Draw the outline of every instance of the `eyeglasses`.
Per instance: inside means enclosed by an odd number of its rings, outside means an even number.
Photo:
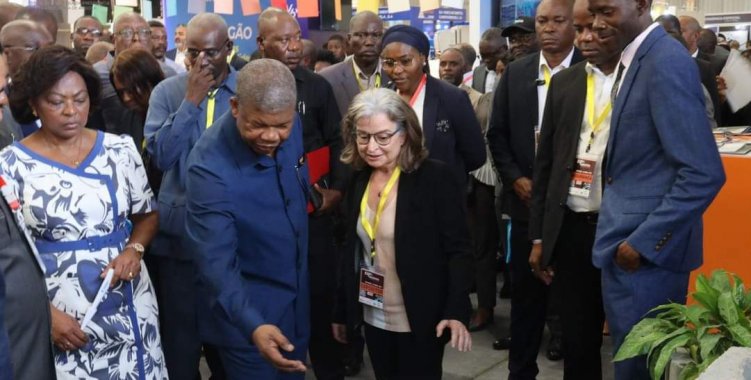
[[[147,28],[138,29],[136,32],[132,29],[128,28],[118,31],[116,34],[124,39],[129,40],[133,38],[137,34],[140,40],[150,38],[151,34],[151,30]]]
[[[388,58],[382,58],[382,66],[386,69],[390,69],[388,70],[394,69],[397,65],[404,69],[407,67],[411,66],[414,61],[414,57],[412,56],[410,57],[404,57],[397,60],[392,59]]]
[[[366,40],[367,38],[371,38],[376,40],[380,40],[383,36],[383,32],[357,32],[350,34],[354,37],[359,39]]]
[[[220,48],[203,49],[203,50],[192,48],[187,48],[186,55],[191,59],[195,59],[199,56],[202,51],[205,57],[209,59],[214,59],[218,57],[226,47],[229,42],[229,39],[227,39]]]
[[[530,42],[536,38],[536,35],[533,33],[518,33],[509,37],[509,42],[512,43],[521,43]]]
[[[101,30],[95,29],[91,29],[83,27],[80,27],[75,30],[76,35],[77,34],[83,36],[89,34],[91,34],[92,37],[97,38],[101,37],[103,35],[102,34]]]
[[[399,126],[393,131],[385,131],[372,134],[360,131],[356,131],[354,132],[357,144],[362,145],[367,145],[370,141],[372,137],[379,146],[385,146],[389,144],[393,136],[399,132],[403,131],[403,127]]]

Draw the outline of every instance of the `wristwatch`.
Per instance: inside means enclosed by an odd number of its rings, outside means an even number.
[[[134,249],[139,255],[142,259],[145,252],[145,248],[142,244],[138,243],[129,243],[131,244],[127,244],[124,248],[126,249],[130,248]]]

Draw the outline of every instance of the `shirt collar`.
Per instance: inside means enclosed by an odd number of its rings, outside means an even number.
[[[564,60],[560,63],[558,67],[566,68],[570,67],[571,62],[573,58],[574,48],[572,47],[569,53]],[[542,72],[544,67],[548,67],[552,73],[554,68],[550,67],[546,59],[540,50],[540,62],[539,71]]]
[[[237,73],[235,69],[230,65],[228,65],[229,71],[227,76],[224,81],[218,88],[223,88],[227,91],[232,94],[236,94],[236,79]]]
[[[601,77],[602,78],[606,78],[611,76],[616,72],[615,70],[609,74],[609,75],[602,72],[597,66],[592,64],[588,61],[585,66],[585,70],[588,75],[594,73],[596,77],[597,76]]]
[[[379,58],[375,71],[370,75],[372,76],[368,76],[364,74],[364,73],[356,62],[354,58],[355,57],[352,57],[351,61],[354,69],[355,74],[358,79],[365,80],[369,80],[369,78],[381,72],[381,63]]]
[[[637,51],[641,45],[646,39],[649,34],[657,27],[660,25],[658,22],[653,23],[646,29],[641,33],[630,43],[624,49],[621,56],[621,63],[625,69],[629,68],[632,62],[635,57]]]

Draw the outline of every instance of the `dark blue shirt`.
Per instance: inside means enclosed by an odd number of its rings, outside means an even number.
[[[201,284],[206,290],[212,308],[210,312],[217,320],[216,324],[207,327],[200,334],[209,342],[235,346],[248,345],[253,331],[262,324],[275,324],[295,346],[297,357],[304,359],[309,331],[309,302],[307,258],[308,241],[306,203],[307,166],[302,159],[304,153],[301,124],[297,115],[289,138],[278,147],[274,157],[256,154],[241,138],[232,115],[228,113],[222,116],[197,142],[187,161],[186,226],[186,248],[195,262]]]

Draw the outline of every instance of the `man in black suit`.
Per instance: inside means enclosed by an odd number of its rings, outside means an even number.
[[[697,43],[700,56],[711,62],[716,75],[719,75],[724,67],[728,57],[728,52],[723,49],[716,49],[718,41],[715,32],[709,29],[701,29]]]
[[[587,59],[556,75],[552,80],[547,99],[540,142],[535,160],[529,230],[529,238],[534,242],[529,261],[536,276],[545,283],[554,282],[557,296],[563,299],[560,310],[563,333],[564,379],[602,379],[600,354],[604,313],[601,291],[600,271],[592,264],[592,251],[601,196],[601,167],[608,140],[611,108],[610,92],[615,80],[614,72],[620,58],[620,49],[613,39],[601,41],[593,30],[593,17],[588,10],[588,0],[577,0],[574,6],[574,27],[576,31],[576,45]]]
[[[506,69],[496,92],[491,120],[487,137],[493,158],[503,183],[503,209],[511,218],[511,261],[512,287],[511,316],[511,336],[509,362],[510,379],[534,379],[538,372],[536,360],[540,345],[545,321],[548,287],[534,277],[528,262],[531,243],[528,238],[529,203],[531,199],[533,164],[536,148],[536,142],[550,78],[560,71],[581,60],[581,54],[572,46],[575,34],[572,22],[572,6],[569,0],[544,0],[538,5],[535,23],[537,38],[542,47],[541,54],[530,54],[511,63]]]
[[[540,49],[536,33],[535,19],[528,17],[520,17],[519,19],[515,20],[513,24],[503,29],[502,36],[509,39],[509,52],[513,59],[518,59],[532,53],[537,53]]]
[[[481,93],[491,92],[495,88],[495,84],[499,78],[496,75],[495,69],[498,61],[507,50],[505,39],[502,35],[502,29],[495,27],[491,27],[484,32],[479,43],[479,49],[482,64],[475,68],[473,72],[472,84],[472,88]],[[474,63],[474,56],[471,62]]]

